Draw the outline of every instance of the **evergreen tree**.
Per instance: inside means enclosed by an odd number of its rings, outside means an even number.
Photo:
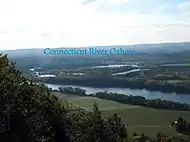
[[[57,140],[56,138],[60,136],[60,132],[62,137],[65,136],[64,138],[67,142],[68,138],[66,135],[65,124],[61,122],[64,120],[64,113],[61,109],[57,104],[52,102],[45,94],[37,90],[33,82],[32,82],[20,74],[22,73],[15,69],[15,63],[10,63],[7,56],[0,55],[0,60],[0,102],[1,106],[0,109],[0,113],[2,117],[0,121],[0,128],[2,128],[0,135],[0,139],[7,142],[18,142],[16,141],[25,142],[32,142],[52,141],[55,136],[55,141]]]
[[[113,116],[108,118],[108,121],[110,129],[113,131],[113,135],[115,135],[115,137],[118,137],[118,141],[120,141],[127,138],[127,129],[123,123],[122,124],[121,118],[116,114],[118,113],[114,113],[114,114]]]
[[[95,139],[99,142],[103,142],[105,141],[104,126],[104,121],[102,117],[102,115],[96,103],[95,103],[93,107],[93,114],[92,118],[93,122],[93,127]]]

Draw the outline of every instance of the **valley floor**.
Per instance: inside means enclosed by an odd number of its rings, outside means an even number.
[[[178,116],[181,116],[187,120],[190,121],[190,112],[185,111],[181,111],[165,110],[148,108],[140,106],[135,106],[124,104],[119,103],[114,101],[101,99],[93,97],[83,97],[72,95],[66,95],[59,93],[54,93],[55,95],[63,100],[67,100],[67,101],[72,103],[74,106],[86,109],[87,110],[91,111],[92,107],[95,101],[97,103],[99,108],[102,112],[104,117],[110,116],[111,115],[115,112],[120,115],[122,119],[126,126],[128,126],[128,132],[130,135],[134,132],[141,134],[142,133],[151,137],[155,137],[159,131],[169,136],[171,136],[182,135],[180,134],[175,132],[175,129],[170,126],[170,121],[176,120]]]

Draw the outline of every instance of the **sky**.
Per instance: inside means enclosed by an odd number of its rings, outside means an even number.
[[[128,45],[135,44],[154,43],[177,42],[190,42],[190,0],[0,0],[0,50],[9,49],[38,48],[72,47],[96,46],[101,45]]]

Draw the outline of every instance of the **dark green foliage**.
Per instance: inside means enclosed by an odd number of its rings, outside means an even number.
[[[137,136],[137,135],[134,131],[133,136],[133,137]]]
[[[56,139],[69,139],[66,135],[64,122],[65,112],[64,108],[60,107],[59,102],[54,100],[46,95],[44,93],[44,86],[39,87],[35,85],[29,80],[22,76],[20,72],[16,70],[14,64],[9,64],[7,56],[0,56],[0,105],[1,103],[0,112],[1,117],[0,122],[0,127],[1,131],[0,136],[0,140],[8,142],[21,141],[19,142],[48,141],[60,141]]]
[[[47,83],[54,84],[62,84],[64,81],[64,84],[80,85],[84,86],[101,87],[118,87],[122,88],[141,89],[145,89],[153,91],[171,92],[182,93],[189,93],[190,91],[190,86],[189,88],[190,82],[189,83],[190,76],[189,78],[189,73],[186,75],[182,75],[179,77],[174,75],[172,75],[176,73],[171,73],[167,76],[175,76],[171,78],[170,77],[160,78],[159,77],[155,78],[155,76],[160,76],[159,72],[154,70],[160,70],[160,67],[158,67],[152,71],[154,75],[149,76],[149,74],[144,77],[139,77],[135,76],[139,79],[137,79],[134,77],[129,77],[127,73],[127,76],[112,76],[109,72],[105,75],[99,75],[99,73],[94,75],[90,75],[83,73],[86,75],[82,76],[66,76],[68,75],[59,76],[52,78],[46,78],[45,82]],[[180,82],[171,83],[167,81],[170,80],[177,80]],[[98,72],[102,73],[102,70]],[[165,69],[161,71],[163,72]]]
[[[105,134],[104,129],[105,131],[104,126],[104,121],[102,117],[102,115],[99,109],[98,108],[97,104],[94,104],[93,111],[92,119],[93,123],[93,127],[92,128],[94,132],[93,131],[96,140],[99,141],[105,141]]]
[[[111,130],[113,131],[114,135],[116,135],[119,139],[120,140],[127,138],[127,129],[126,129],[124,124],[122,122],[120,117],[119,117],[115,112],[113,116],[108,118],[108,122]]]
[[[59,87],[58,89],[61,93],[74,94],[81,96],[85,96],[86,94],[86,90],[78,88],[66,87]]]
[[[176,121],[172,123],[175,128],[177,132],[184,133],[190,135],[190,123],[180,116],[179,116],[177,120]]]

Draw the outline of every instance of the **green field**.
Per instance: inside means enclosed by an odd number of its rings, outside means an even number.
[[[64,95],[59,93],[55,93],[56,95],[57,96],[64,100],[67,100],[77,106],[84,108],[88,110],[91,110],[94,102],[98,104],[99,108],[102,112],[105,117],[112,115],[115,112],[120,115],[125,125],[128,125],[128,130],[129,134],[130,134],[134,133],[132,132],[143,133],[149,136],[154,137],[156,136],[157,132],[162,132],[170,136],[179,135],[181,135],[175,132],[174,128],[171,127],[169,123],[170,121],[174,120],[179,116],[181,116],[190,121],[190,112],[178,111],[165,110],[155,109],[138,106],[133,106],[125,104],[118,103],[113,101],[100,99],[99,98],[89,97],[83,97],[71,95]]]

